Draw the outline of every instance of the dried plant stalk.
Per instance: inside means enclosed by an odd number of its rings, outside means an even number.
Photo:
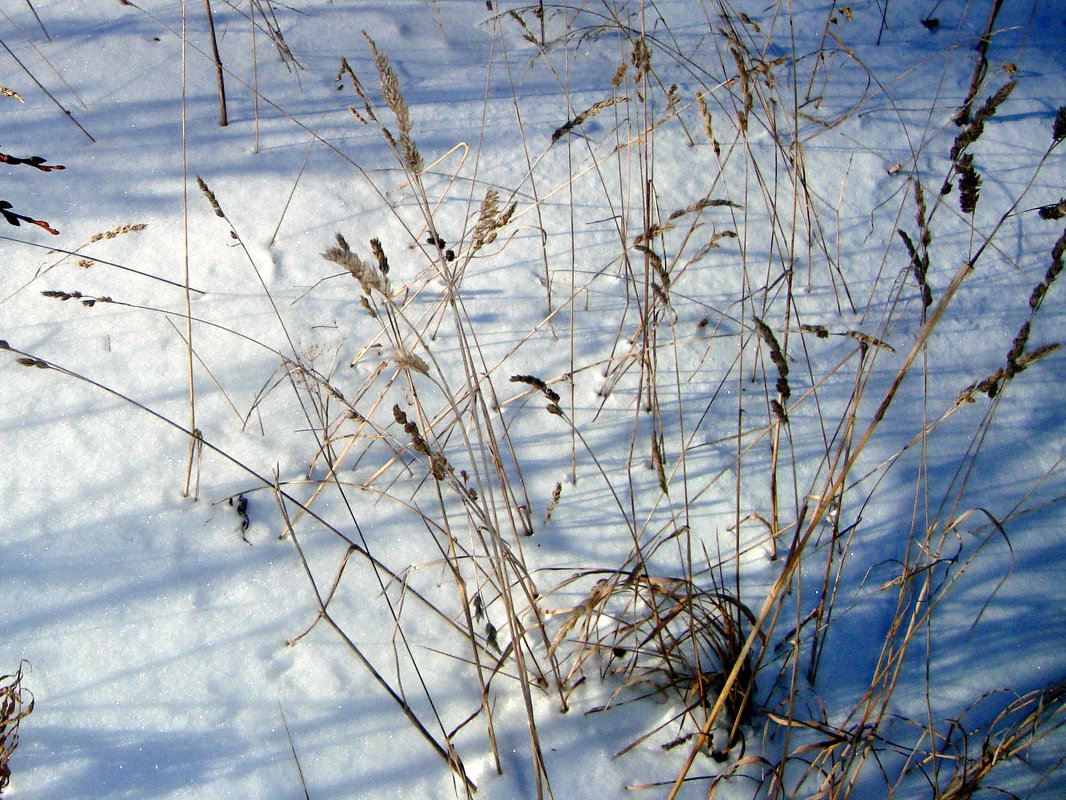
[[[0,676],[0,794],[8,786],[11,774],[9,761],[18,744],[18,734],[21,721],[32,712],[34,705],[33,697],[22,685],[24,669],[28,662],[22,662],[13,674]]]
[[[602,111],[620,103],[627,102],[627,98],[620,96],[614,96],[598,102],[587,109],[581,112],[576,116],[554,131],[551,138],[551,144],[554,144],[565,135]]]

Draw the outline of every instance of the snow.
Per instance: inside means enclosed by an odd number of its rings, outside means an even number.
[[[230,122],[222,128],[204,9],[196,2],[37,0],[7,3],[0,21],[5,86],[2,152],[64,165],[62,172],[7,166],[4,199],[58,229],[1,227],[0,352],[0,675],[29,662],[25,682],[36,701],[10,762],[12,799],[464,797],[463,785],[428,740],[451,740],[481,798],[537,797],[539,791],[517,661],[509,653],[489,689],[501,775],[489,741],[464,608],[446,557],[455,545],[469,595],[481,591],[504,650],[512,639],[503,599],[491,594],[493,525],[512,554],[510,595],[537,664],[548,663],[529,601],[534,585],[549,640],[608,570],[634,570],[633,539],[648,553],[647,573],[735,592],[756,618],[786,565],[793,536],[812,533],[791,585],[766,618],[753,717],[724,765],[699,754],[689,777],[743,773],[717,784],[720,797],[772,796],[757,758],[788,759],[789,793],[813,796],[818,776],[797,785],[824,733],[776,723],[788,714],[851,730],[893,622],[928,613],[879,708],[882,763],[899,770],[930,719],[945,737],[961,717],[979,757],[983,728],[1015,698],[1065,679],[1063,350],[1050,351],[1011,379],[996,398],[958,395],[1005,364],[1021,325],[1032,319],[1026,353],[1064,339],[1060,279],[1032,314],[1029,294],[1045,277],[1063,224],[1035,214],[1065,194],[1062,146],[1048,150],[1063,94],[1066,15],[1050,0],[1004,5],[974,110],[1013,76],[1018,84],[970,148],[983,183],[975,214],[962,213],[949,154],[991,2],[779,3],[749,8],[698,0],[588,4],[549,8],[543,54],[539,18],[521,4],[453,0],[213,2]],[[527,687],[553,796],[666,796],[694,742],[663,748],[695,727],[670,723],[619,758],[614,755],[681,711],[675,696],[623,692],[606,651],[589,658],[577,688]],[[339,65],[346,58],[382,122],[398,135],[364,30],[395,71],[425,164],[423,200],[364,109]],[[986,783],[1029,797],[1060,796],[1062,733],[993,771]],[[321,255],[341,233],[366,263],[375,236],[390,260],[391,329],[385,301]],[[932,306],[926,310],[898,228],[918,242],[913,177],[926,190]],[[749,57],[777,64],[754,76],[748,135],[737,132],[741,87],[725,29],[741,32]],[[395,404],[454,468],[439,504],[430,466],[392,411]],[[467,262],[481,205],[491,187],[514,216]],[[788,356],[787,426],[771,410],[781,376],[754,318],[764,320]],[[669,306],[653,304],[664,279],[633,244],[651,221],[675,227],[648,241],[670,272]],[[888,796],[887,779],[872,760],[855,767],[854,797]],[[841,505],[808,529],[821,496],[854,451]],[[657,414],[650,413],[638,353],[644,336],[655,340]],[[638,88],[628,39],[646,30],[654,74]],[[929,797],[934,766],[902,777],[893,797]],[[962,263],[975,264],[934,326],[926,326]],[[185,268],[192,322],[195,423],[190,419]],[[422,203],[427,202],[453,262],[428,243]],[[559,649],[564,676],[579,651],[580,625]],[[609,97],[625,97],[557,137],[564,124]],[[509,377],[531,374],[559,394],[557,415],[540,389]],[[706,136],[695,95],[704,93],[721,155]],[[279,57],[266,24],[277,25],[299,66]],[[832,613],[823,631],[810,618],[828,588]],[[192,424],[203,438],[185,497]],[[428,732],[422,736],[382,683],[401,695]],[[476,414],[469,397],[471,375],[486,376]],[[498,657],[478,618],[479,658]],[[780,534],[768,537],[775,473]],[[904,561],[917,566],[910,593],[898,589]],[[501,442],[498,468],[483,437],[489,429]],[[710,782],[695,780],[679,796],[706,796]],[[815,641],[821,647],[814,683],[805,679]],[[199,176],[218,200],[220,219],[196,184]],[[341,634],[319,617],[318,590]],[[594,630],[612,642],[607,615]],[[677,84],[676,116],[664,97]],[[640,326],[647,303],[659,321]],[[246,529],[234,504],[248,500]]]

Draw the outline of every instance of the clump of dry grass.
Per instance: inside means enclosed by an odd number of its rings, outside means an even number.
[[[974,561],[955,561],[944,543],[967,537],[962,490],[944,492],[943,510],[894,521],[885,563],[857,562],[852,536],[879,509],[882,479],[906,453],[926,452],[930,433],[955,407],[931,423],[940,376],[927,373],[929,349],[958,292],[999,234],[981,232],[974,217],[982,182],[970,150],[1016,85],[999,88],[940,152],[945,191],[928,201],[918,172],[899,196],[915,205],[916,234],[890,224],[885,240],[901,239],[922,301],[916,310],[874,280],[865,306],[853,296],[847,253],[833,253],[833,215],[806,166],[808,125],[821,134],[846,123],[863,100],[837,118],[818,109],[823,98],[794,94],[795,83],[825,70],[833,54],[766,60],[763,28],[722,0],[714,0],[710,38],[718,63],[689,74],[698,87],[690,108],[669,72],[690,57],[636,18],[542,4],[507,13],[538,58],[550,63],[607,30],[618,37],[620,63],[605,98],[561,110],[539,155],[524,138],[530,172],[520,187],[469,190],[460,214],[450,214],[462,168],[439,184],[415,139],[414,117],[389,56],[366,34],[380,90],[373,98],[345,59],[338,70],[358,100],[351,114],[382,137],[395,160],[407,201],[388,205],[404,237],[385,238],[397,270],[376,236],[364,260],[340,233],[320,255],[360,283],[356,365],[366,367],[364,377],[320,366],[311,350],[284,352],[269,392],[287,385],[314,449],[297,499],[279,476],[247,471],[272,493],[316,600],[315,621],[331,628],[461,781],[457,791],[474,791],[455,743],[481,724],[498,771],[497,700],[508,693],[521,696],[537,797],[552,796],[550,763],[537,734],[546,698],[566,711],[583,681],[597,677],[616,689],[599,713],[652,698],[670,700],[670,717],[622,749],[628,751],[663,733],[665,750],[690,744],[671,797],[705,755],[733,763],[712,780],[735,775],[758,781],[768,797],[849,797],[869,774],[892,790],[907,774],[890,772],[900,759],[932,764],[947,737],[932,722],[918,720],[902,745],[885,734],[893,695],[919,638],[937,639],[930,612]],[[549,295],[546,320],[504,354],[482,343],[472,299],[462,295],[462,271],[482,257],[515,267],[504,231],[535,215]],[[823,683],[822,655],[836,643],[838,604],[886,563],[900,571],[881,590],[898,589],[897,605],[885,616],[877,667],[854,695],[836,694]],[[537,556],[526,556],[536,517],[564,528],[586,485],[599,481],[591,495],[606,537],[621,530],[617,563],[565,567],[573,576],[542,590]],[[996,765],[1020,753],[1023,732],[1045,731],[1062,694],[1057,688],[1005,711],[1022,722],[989,733],[979,753],[963,747],[952,755],[960,770],[940,796],[962,798]],[[437,686],[406,637],[411,613],[430,616],[448,657],[462,663],[479,701],[457,724],[434,706]],[[997,397],[1022,370],[1055,352],[1057,343],[1030,347],[1031,322],[1062,269],[1065,233],[1001,368],[957,397],[958,408],[982,391]],[[394,681],[357,644],[362,622],[342,600],[359,559],[374,572],[377,606],[393,629]],[[380,561],[351,498],[356,490],[398,510],[409,566],[393,570]],[[973,246],[950,282],[935,273],[934,264],[963,259],[933,232],[935,213],[956,179]],[[686,195],[655,172],[667,126],[677,126],[701,183]],[[569,435],[569,479],[525,483],[546,442]],[[896,423],[915,436],[885,461],[882,453],[899,443],[882,423],[914,381],[923,411]],[[610,209],[611,243],[586,249],[579,240],[582,207]],[[328,567],[304,557],[303,541],[324,531],[344,552]],[[534,184],[535,166],[554,158],[551,196],[569,196],[560,213]],[[521,364],[522,347],[550,328],[549,365]],[[545,399],[533,437],[521,438],[521,400]],[[911,488],[927,508],[936,505],[925,459]],[[603,377],[597,408],[574,390],[593,373]],[[795,285],[805,261],[809,294],[833,299],[816,308]],[[48,291],[58,301],[114,302],[73,291]],[[15,350],[21,365],[56,370],[54,363]],[[1053,123],[1053,144],[1066,137],[1066,109]],[[580,355],[582,329],[605,336]],[[916,331],[900,353],[894,346],[899,326]],[[834,13],[825,30],[853,21],[851,9]],[[214,214],[227,219],[213,191],[199,181]],[[550,286],[557,280],[570,294],[552,304]],[[547,605],[568,593],[578,598],[559,610]],[[1041,208],[1040,217],[1056,220],[1061,203]],[[498,396],[506,383],[517,384],[515,397]],[[707,141],[687,135],[693,121]],[[474,168],[469,186],[487,183]]]
[[[579,604],[568,611],[555,610],[554,615],[566,613],[553,638],[551,649],[561,653],[571,649],[570,682],[591,666],[617,686],[609,703],[591,710],[596,712],[658,696],[674,701],[679,711],[625,747],[618,755],[629,751],[663,730],[674,729],[674,737],[660,745],[669,750],[700,734],[730,673],[737,668],[739,677],[729,687],[720,724],[721,736],[706,739],[707,751],[720,761],[742,740],[741,728],[750,722],[755,686],[753,653],[741,648],[755,618],[744,604],[729,594],[701,588],[688,579],[650,576],[638,569],[628,573],[614,572],[596,581]],[[580,574],[558,586],[559,591],[587,577]]]
[[[983,725],[971,726],[961,717],[951,723],[946,734],[939,740],[935,753],[930,754],[929,761],[939,759],[948,766],[946,782],[935,788],[937,800],[969,800],[984,788],[992,770],[1011,762],[1025,762],[1029,754],[1042,740],[1051,736],[1066,725],[1066,682],[1061,681],[1018,697],[1005,706],[991,721]],[[1055,779],[1049,774],[1043,777],[1054,783]],[[928,761],[915,767],[929,767]]]
[[[22,721],[33,711],[34,703],[32,695],[23,685],[24,670],[28,666],[26,662],[22,662],[14,673],[0,676],[0,795],[9,784],[11,776],[10,760],[16,749],[19,739],[19,729]]]

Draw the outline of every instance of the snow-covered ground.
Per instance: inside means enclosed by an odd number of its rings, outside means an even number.
[[[1,10],[2,153],[66,168],[7,165],[3,197],[14,212],[53,226],[0,226],[0,499],[0,675],[19,669],[35,702],[10,761],[12,799],[464,797],[463,771],[480,798],[666,796],[681,775],[680,796],[962,797],[970,779],[1026,797],[1061,797],[1066,632],[1063,537],[1066,509],[1062,263],[1066,162],[1052,132],[1066,138],[1066,9],[1056,0],[881,0],[877,2],[676,0],[548,4],[468,0],[212,0],[230,124],[220,127],[218,83],[204,5],[176,0],[10,0]],[[696,735],[724,683],[755,689],[731,748],[732,701],[709,729],[722,752],[712,759]],[[743,654],[736,677],[713,647]],[[969,121],[954,121],[974,85]]]

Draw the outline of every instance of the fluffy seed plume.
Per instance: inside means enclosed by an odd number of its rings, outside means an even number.
[[[412,421],[410,421],[405,413],[398,405],[393,405],[393,415],[396,422],[402,425],[406,433],[411,437],[412,449],[429,459],[431,473],[436,480],[444,480],[448,475],[453,473],[454,469],[443,454],[432,450],[418,429],[417,425]]]
[[[516,203],[512,203],[501,212],[499,208],[499,196],[497,190],[489,189],[482,201],[478,216],[472,235],[471,253],[476,252],[485,246],[495,241],[499,231],[509,223],[516,209]],[[442,248],[443,243],[439,243]]]
[[[394,114],[400,134],[397,142],[385,128],[381,131],[400,154],[405,165],[414,173],[421,173],[424,169],[424,163],[421,155],[410,135],[413,126],[410,117],[410,111],[401,91],[398,78],[386,55],[380,51],[365,29],[362,34],[371,47],[375,64],[379,74],[380,86],[384,102]]]
[[[744,56],[742,45],[734,39],[734,45],[729,48],[737,65],[742,103],[742,108],[738,109],[738,123],[741,131],[746,132],[748,128],[748,120],[753,107],[753,96],[751,88],[751,74]]]
[[[642,36],[635,41],[631,57],[631,62],[635,68],[634,83],[640,83],[643,79],[651,70],[651,52],[644,37]]]
[[[669,494],[669,487],[664,465],[665,457],[662,436],[653,434],[651,444],[651,464],[657,478],[660,490],[665,494]]]
[[[426,361],[416,354],[402,348],[398,348],[394,351],[392,359],[401,370],[417,372],[429,376],[429,366]]]
[[[359,281],[365,293],[369,295],[374,288],[386,297],[389,293],[389,284],[387,278],[374,266],[365,262],[354,252],[350,248],[347,242],[341,234],[337,233],[336,237],[337,245],[326,249],[321,255],[325,259],[343,266],[349,273]]]
[[[55,290],[46,290],[41,292],[42,296],[55,299],[58,299],[65,302],[71,299],[80,299],[83,297],[82,293],[78,291],[70,292],[66,292]]]

